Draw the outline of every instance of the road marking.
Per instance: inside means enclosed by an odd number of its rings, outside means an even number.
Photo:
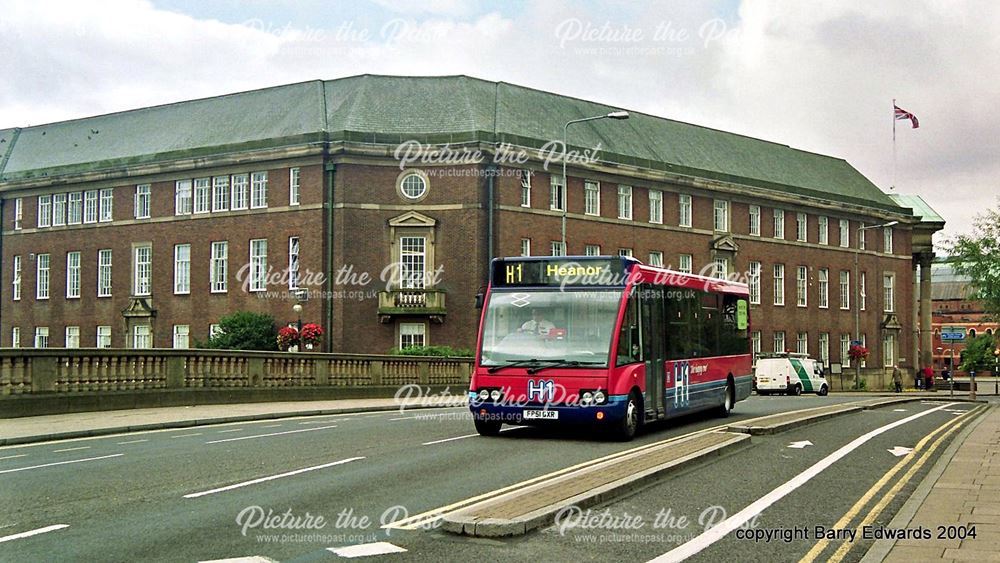
[[[281,424],[276,424],[272,425],[267,425],[261,427],[263,428],[269,428],[280,427],[283,425]]]
[[[907,412],[907,409],[893,409],[893,412]]]
[[[171,436],[171,438],[179,438],[190,437],[199,436],[203,434],[201,433],[190,433],[192,434],[187,434]]]
[[[927,415],[954,405],[954,402],[943,405],[915,414],[883,426],[862,435],[830,454],[740,511],[685,543],[651,560],[651,562],[661,563],[671,561],[682,561],[700,552],[726,536],[736,529],[828,468],[833,464],[877,436]]]
[[[47,467],[93,461],[118,457],[125,455],[119,452],[119,454],[115,454],[97,457],[80,459],[78,460],[71,460],[51,463],[14,469],[0,470],[0,474],[11,473]]]
[[[354,457],[317,466],[309,467],[275,475],[260,478],[223,487],[206,491],[184,495],[184,498],[194,498],[231,490],[238,488],[270,481],[330,467],[364,459],[366,457]]]
[[[200,561],[199,563],[277,563],[276,560],[260,556],[249,556],[243,557],[221,559]]]
[[[327,424],[331,421],[327,420],[323,420],[321,421],[311,421],[301,422],[298,424],[302,425],[323,424]],[[352,419],[344,418],[338,418],[336,422],[341,422],[346,420],[350,420]]]
[[[238,429],[221,430],[216,433],[229,433],[242,431],[246,430],[243,428],[236,428]]]
[[[362,544],[337,548],[327,548],[327,550],[341,557],[346,558],[366,557],[368,556],[407,552],[405,548],[400,547],[388,542],[373,542],[375,543]]]
[[[443,417],[455,417],[456,414],[460,415],[462,419],[471,419],[472,417],[471,411],[467,413],[449,413],[425,414],[418,414],[414,416],[401,417],[388,419],[390,421],[412,420],[417,419],[427,420],[427,419]]]
[[[900,446],[895,446],[894,448],[886,450],[890,453],[897,457],[905,456],[914,450],[911,448]]]
[[[64,524],[60,524],[58,525],[53,525],[17,534],[1,537],[0,538],[0,543],[29,537],[41,534],[66,528],[70,526]]]
[[[423,443],[420,445],[432,445],[447,442],[473,437],[480,436],[477,433],[455,437]],[[521,429],[525,427],[511,427],[509,428],[505,428],[500,430],[500,432],[504,432]]]
[[[53,450],[53,453],[60,453],[65,452],[83,450],[92,448],[89,446],[82,446],[84,447],[66,448],[68,449]]]
[[[298,433],[316,431],[338,427],[335,424],[330,426],[320,427],[270,433],[261,435],[243,436],[235,438],[231,438],[206,442],[206,444],[211,444],[236,441],[259,438]]]
[[[798,449],[802,449],[808,446],[815,445],[811,441],[805,440],[803,441],[792,442],[786,447],[789,448]]]
[[[24,457],[28,455],[29,454],[16,454],[18,455],[13,455],[4,457],[0,457],[0,460],[12,459],[15,458]]]
[[[146,442],[149,440],[147,439],[137,439],[139,440],[135,440],[122,442],[116,443],[119,445],[123,445],[139,443]]]

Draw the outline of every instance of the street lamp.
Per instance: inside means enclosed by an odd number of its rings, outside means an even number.
[[[629,113],[626,111],[614,111],[607,114],[571,120],[564,124],[563,142],[562,175],[563,182],[561,230],[561,241],[563,254],[567,256],[566,228],[568,205],[568,188],[567,167],[568,147],[567,142],[568,128],[571,124],[602,119],[624,120],[629,119]]]
[[[307,300],[308,295],[305,291],[299,290],[295,292],[296,303],[295,303],[292,308],[297,317],[297,333],[300,344],[296,346],[298,350],[301,351],[301,334],[303,325],[302,320],[303,302]]]
[[[859,259],[861,242],[865,230],[890,227],[898,224],[898,221],[892,221],[883,224],[867,226],[860,225],[857,230],[857,240],[854,255],[854,288],[855,332],[855,342],[861,343],[860,326],[860,286]],[[859,358],[855,362],[855,388],[859,388],[860,378],[860,366],[861,362]]]

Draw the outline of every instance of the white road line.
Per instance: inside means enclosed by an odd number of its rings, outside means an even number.
[[[276,560],[260,556],[250,556],[246,557],[242,557],[211,560],[200,561],[199,563],[277,563]]]
[[[284,473],[252,480],[202,492],[185,495],[183,498],[197,498],[203,496],[231,490],[251,485],[300,474],[364,459],[366,457],[354,457],[322,465],[305,468]]]
[[[66,448],[68,449],[53,450],[53,453],[57,453],[73,451],[89,449],[92,448],[89,446],[82,446],[84,447]]]
[[[241,428],[236,428],[238,429],[223,430],[217,432],[219,433],[229,433],[242,431],[245,429]]]
[[[119,445],[135,444],[136,443],[148,442],[148,439],[137,439],[139,440],[135,440],[122,442],[116,443]]]
[[[431,445],[463,439],[471,437],[480,436],[477,432],[476,434],[472,434],[449,438],[445,439],[422,443],[421,445]],[[509,428],[505,428],[500,430],[500,432],[505,432],[520,429],[524,427],[511,427]]]
[[[888,431],[936,411],[946,409],[956,403],[949,403],[910,416],[873,430],[853,440],[773,490],[737,513],[683,544],[653,559],[649,563],[660,563],[682,561],[704,550],[756,516],[773,504],[804,484],[839,460],[875,437]]]
[[[271,425],[267,425],[261,426],[264,428],[269,428],[280,427],[284,425],[282,424],[275,424]]]
[[[331,421],[327,420],[323,420],[321,421],[311,421],[301,422],[298,424],[302,425],[323,424],[327,424]],[[339,418],[335,421],[337,422],[341,422],[342,421],[349,420],[351,419],[345,418]]]
[[[236,441],[258,438],[267,437],[297,433],[315,431],[326,429],[334,428],[338,427],[335,424],[330,426],[294,430],[282,432],[277,432],[260,435],[244,436],[239,437],[206,442],[206,444],[211,444]]]
[[[24,538],[62,529],[69,527],[67,524],[60,524],[58,525],[53,525],[21,533],[8,536],[0,537],[0,543]]]
[[[327,550],[341,557],[346,558],[368,557],[368,556],[407,552],[405,548],[400,547],[388,542],[373,542],[375,543],[362,544],[337,548],[327,548]]]
[[[14,469],[0,470],[0,474],[10,473],[23,471],[53,466],[78,463],[118,457],[125,455],[119,452],[119,454],[115,454],[97,457],[51,463]]]
[[[18,455],[13,455],[4,457],[0,457],[0,460],[12,459],[15,458],[24,457],[28,455],[29,454],[16,454]]]
[[[190,437],[199,436],[203,434],[201,433],[190,433],[192,434],[187,434],[171,436],[171,438],[179,438]]]

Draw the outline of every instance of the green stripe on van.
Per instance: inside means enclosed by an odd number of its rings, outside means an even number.
[[[800,361],[796,359],[790,359],[791,364],[793,367],[801,382],[804,391],[814,391],[810,376],[809,375]]]

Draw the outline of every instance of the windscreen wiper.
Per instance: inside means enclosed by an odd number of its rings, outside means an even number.
[[[560,363],[565,360],[559,359],[527,359],[525,360],[519,360],[491,367],[488,369],[488,373],[492,374],[502,369],[512,367],[519,367],[544,363]]]
[[[604,362],[596,361],[559,360],[549,365],[534,367],[526,371],[528,374],[533,375],[544,369],[560,367],[571,367],[595,365],[604,365]]]

